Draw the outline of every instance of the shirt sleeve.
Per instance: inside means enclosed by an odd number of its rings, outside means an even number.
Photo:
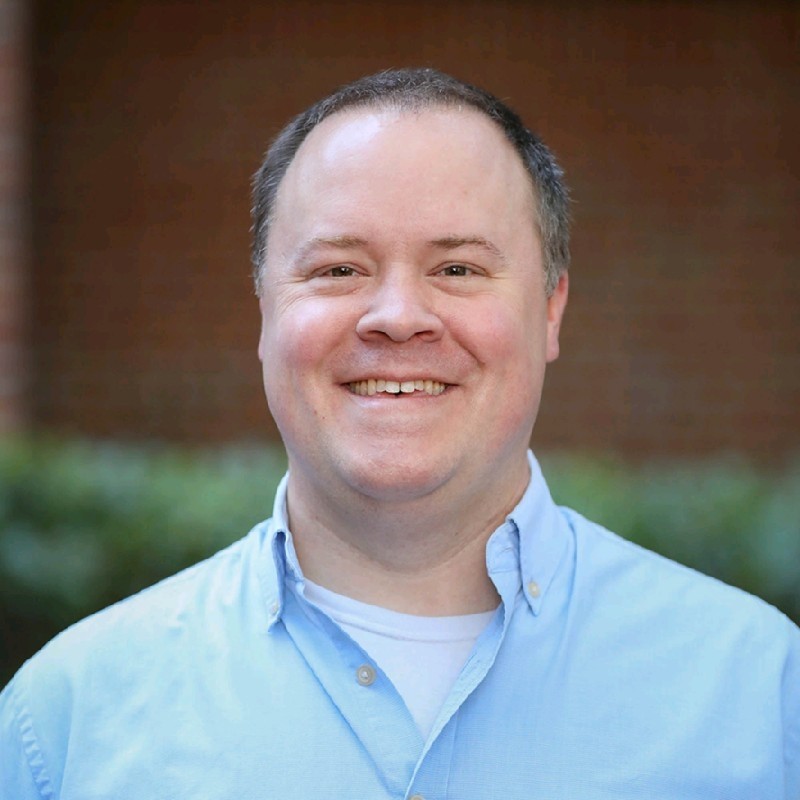
[[[0,798],[19,800],[43,800],[54,796],[46,775],[30,718],[23,710],[20,703],[18,684],[13,680],[0,695]],[[34,780],[34,771],[38,778]]]
[[[784,755],[785,769],[785,800],[800,800],[800,629],[787,619],[790,641],[789,653],[783,678],[785,745]]]

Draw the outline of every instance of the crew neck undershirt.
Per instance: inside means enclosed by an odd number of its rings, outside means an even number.
[[[495,611],[455,616],[433,617],[406,614],[361,602],[333,592],[305,579],[305,597],[337,623],[375,662],[391,681],[405,703],[425,740],[428,736],[440,709],[465,663],[477,639],[494,615]]]

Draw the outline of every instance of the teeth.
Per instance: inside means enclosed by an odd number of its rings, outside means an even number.
[[[446,384],[428,379],[419,379],[400,382],[396,380],[370,379],[350,383],[349,388],[352,393],[362,396],[370,396],[383,393],[395,395],[419,392],[434,396],[441,394],[446,389]]]

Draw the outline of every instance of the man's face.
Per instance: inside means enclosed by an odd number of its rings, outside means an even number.
[[[546,363],[558,355],[558,330],[566,299],[566,278],[547,299],[530,179],[514,150],[494,124],[476,111],[435,109],[416,113],[385,110],[348,110],[324,120],[305,140],[281,183],[269,235],[261,301],[262,327],[259,349],[268,403],[288,451],[292,479],[330,497],[344,497],[348,490],[389,502],[420,498],[448,486],[467,492],[528,479],[525,454],[538,408]]]

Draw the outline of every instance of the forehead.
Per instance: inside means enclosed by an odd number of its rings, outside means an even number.
[[[497,125],[477,110],[441,108],[419,110],[369,109],[339,111],[319,124],[305,139],[279,186],[267,245],[268,257],[287,256],[309,239],[349,236],[396,246],[449,236],[483,237],[496,243],[536,249],[536,209],[532,181],[518,154]]]
[[[388,151],[395,150],[396,157],[405,152],[412,156],[421,149],[441,147],[455,147],[461,157],[509,157],[520,160],[499,126],[481,112],[470,107],[437,106],[416,108],[380,107],[347,108],[326,118],[310,132],[298,151],[295,162],[310,159],[312,154],[332,161],[348,158],[377,146],[385,146]]]

